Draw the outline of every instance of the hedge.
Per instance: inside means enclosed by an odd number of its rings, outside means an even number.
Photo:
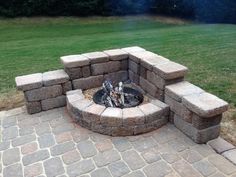
[[[142,14],[148,14],[146,13],[156,14],[160,14],[180,17],[193,19],[205,22],[235,23],[236,23],[236,0],[0,0],[0,16],[8,17],[27,16],[83,16],[100,15],[104,16],[117,15]]]

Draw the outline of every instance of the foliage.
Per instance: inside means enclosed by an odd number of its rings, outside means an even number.
[[[0,3],[0,16],[14,17],[19,16],[74,16],[109,15],[116,15],[139,14],[149,13],[160,14],[168,15],[194,19],[201,21],[209,22],[236,23],[236,0],[2,0]]]

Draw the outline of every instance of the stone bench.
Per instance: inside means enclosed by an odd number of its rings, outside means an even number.
[[[156,99],[150,99],[150,103],[145,103],[136,107],[128,108],[120,109],[122,108],[114,108],[110,107],[106,108],[105,106],[97,104],[85,98],[81,89],[67,92],[67,107],[68,111],[75,121],[79,123],[82,126],[95,132],[108,135],[115,136],[124,136],[135,135],[148,132],[156,129],[164,125],[168,122],[169,110],[169,106],[163,103]]]
[[[31,74],[32,75],[19,76],[15,78],[17,89],[18,89],[24,92],[24,94],[26,105],[27,110],[29,114],[32,114],[51,109],[59,107],[62,107],[66,105],[66,98],[65,96],[66,92],[72,89],[72,87],[71,83],[67,74],[64,70],[57,70],[55,71],[51,71],[43,73]]]
[[[228,109],[228,104],[224,101],[220,99],[213,95],[206,92],[200,88],[186,81],[185,81],[174,84],[165,87],[165,102],[169,105],[172,112],[171,117],[174,124],[178,128],[190,137],[197,143],[204,143],[219,136],[220,132],[220,124],[222,117],[222,113]]]

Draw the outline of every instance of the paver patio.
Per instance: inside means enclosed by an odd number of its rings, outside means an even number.
[[[0,159],[1,157],[0,170],[1,176],[6,177],[17,177],[46,176],[51,177],[55,176],[66,177],[74,177],[78,176],[85,177],[117,177],[121,176],[130,177],[153,177],[166,176],[170,177],[174,176],[180,177],[210,176],[211,177],[236,176],[236,167],[222,156],[218,154],[209,146],[204,144],[200,145],[195,143],[172,125],[168,124],[157,130],[146,134],[136,136],[124,137],[112,137],[99,134],[92,132],[81,127],[73,121],[67,113],[65,108],[56,109],[32,115],[28,115],[23,107],[8,111],[0,112],[1,135],[0,150]]]

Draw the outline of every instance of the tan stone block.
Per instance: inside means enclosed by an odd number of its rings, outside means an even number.
[[[93,88],[102,86],[102,84],[104,80],[104,76],[103,75],[100,75],[96,76],[89,76],[91,77],[77,79],[72,81],[73,85],[73,88],[76,89],[84,89],[82,90]]]
[[[104,78],[106,80],[110,80],[114,86],[115,85],[116,85],[120,82],[124,82],[128,80],[128,71],[117,71],[119,72],[110,73],[105,75]]]
[[[55,86],[43,87],[38,89],[30,90],[25,92],[25,96],[26,100],[30,102],[34,101],[38,101],[47,99],[56,97],[62,95],[62,86],[60,85],[53,85]]]
[[[188,70],[186,67],[177,63],[173,62],[169,61],[171,62],[167,62],[163,64],[158,64],[154,66],[153,67],[153,71],[161,77],[165,79],[173,79],[180,78],[185,76]]]
[[[43,80],[42,73],[37,73],[35,74],[25,75],[23,76],[19,76],[15,78],[16,86],[18,90],[26,91],[29,90],[40,88],[43,86]]]
[[[29,114],[33,114],[38,113],[42,111],[41,103],[36,101],[37,102],[27,102],[25,103],[27,111]]]
[[[192,119],[192,123],[194,127],[201,130],[202,129],[208,128],[214,126],[219,125],[222,119],[222,115],[218,115],[213,117],[203,118],[205,117],[199,117],[198,115],[194,114],[193,113]]]
[[[183,105],[184,105],[190,110],[194,112],[201,117],[212,117],[221,114],[227,110],[228,108],[228,103],[221,99],[209,93],[204,92],[200,94],[196,94],[188,95],[183,97]]]
[[[155,97],[157,97],[158,91],[157,87],[145,79],[141,77],[139,78],[140,82],[139,83],[142,89],[152,96]]]
[[[145,116],[143,112],[138,108],[140,107],[133,107],[131,108],[124,108],[123,111],[123,125],[128,126],[132,126],[142,124],[146,123],[145,122]]]
[[[145,103],[147,104],[143,104],[139,106],[138,106],[145,115],[145,122],[148,123],[152,122],[156,120],[161,119],[163,111],[161,110],[163,109],[151,103]]]
[[[100,123],[100,118],[102,113],[106,108],[105,106],[99,105],[94,103],[94,104],[91,105],[84,110],[82,114],[83,114],[83,118],[86,122],[95,123]]]
[[[83,77],[89,77],[91,75],[90,66],[85,66],[83,67],[82,68],[82,73]]]
[[[83,74],[82,76],[82,71],[81,67],[77,67],[73,68],[65,68],[65,71],[69,76],[71,80],[82,78]]]
[[[108,55],[110,60],[123,60],[127,59],[129,55],[128,54],[128,53],[123,50],[119,49],[113,49],[109,50],[105,50],[104,53]]]
[[[192,112],[181,103],[171,98],[166,95],[165,96],[165,103],[170,106],[171,111],[172,111],[178,115],[184,120],[187,122],[190,122],[191,124],[192,120]]]
[[[71,81],[69,81],[62,84],[62,90],[64,95],[66,95],[67,92],[72,90],[72,85]]]
[[[109,107],[104,110],[104,111],[101,115],[101,123],[108,126],[121,126],[122,124],[122,119],[123,121],[122,114],[122,109],[118,108]]]
[[[214,139],[212,140],[207,143],[207,144],[213,148],[216,152],[220,154],[226,151],[233,149],[235,149],[235,146],[223,139],[224,138],[218,137],[220,138]]]
[[[55,108],[64,107],[66,104],[66,96],[63,95],[55,98],[52,98],[44,100],[41,101],[42,106],[42,110],[47,111],[45,110],[49,110]]]
[[[116,127],[112,127],[112,136],[130,136],[134,134],[134,131],[132,127],[126,126],[120,126]]]
[[[78,67],[85,66],[90,64],[90,62],[88,58],[82,55],[71,55],[67,56],[64,56],[59,59],[61,59],[61,63],[63,64],[65,68],[73,68]]]
[[[140,65],[137,63],[131,60],[129,60],[129,70],[130,70],[136,74],[139,75],[140,73]]]
[[[59,70],[51,71],[43,73],[43,82],[44,86],[48,86],[60,84],[64,83],[68,81],[69,81],[69,77],[67,73],[63,70],[61,69]]]
[[[185,96],[193,94],[197,94],[202,93],[205,91],[200,88],[186,81],[183,81],[175,84],[174,84],[166,86],[165,93],[166,94],[170,97],[180,102],[182,101],[182,97]]]
[[[109,61],[109,56],[103,52],[89,52],[91,53],[86,53],[82,55],[86,57],[89,58],[91,64],[105,62]]]
[[[138,85],[139,85],[139,75],[136,74],[130,70],[129,71],[129,77],[130,81]]]
[[[120,70],[121,66],[121,65],[120,61],[108,61],[110,62],[103,63],[99,63],[93,64],[91,65],[91,69],[92,75],[99,75],[109,73],[115,72]]]

